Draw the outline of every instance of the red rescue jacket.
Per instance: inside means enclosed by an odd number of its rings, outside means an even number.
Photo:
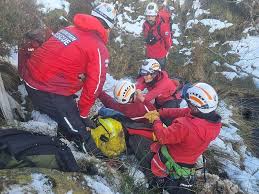
[[[156,143],[151,146],[152,151],[156,153],[151,163],[151,167],[153,172],[156,176],[166,176],[165,171],[166,167],[159,159],[158,155],[159,145],[166,145],[169,153],[175,162],[187,164],[195,164],[198,158],[207,148],[211,141],[215,139],[218,135],[220,131],[222,125],[220,116],[214,112],[210,114],[210,118],[203,118],[192,115],[189,108],[182,109],[172,108],[165,109],[159,111],[161,117],[168,118],[175,118],[170,126],[164,127],[160,120],[154,121],[153,129],[159,144]]]
[[[32,57],[28,61],[24,78],[25,82],[31,87],[35,89],[61,95],[68,96],[73,94],[82,89],[81,96],[79,102],[79,108],[81,117],[86,118],[91,107],[101,91],[106,78],[106,72],[109,61],[109,55],[106,46],[108,39],[107,31],[98,19],[92,16],[84,14],[77,14],[74,18],[74,26],[67,27],[59,31],[33,53]]]
[[[156,82],[152,85],[151,86],[144,81],[144,77],[142,76],[137,80],[136,87],[137,89],[144,90],[146,87],[148,91],[148,93],[144,95],[146,101],[149,101],[156,100],[156,103],[161,106],[166,102],[170,100],[176,99],[180,99],[180,94],[178,93],[174,96],[172,96],[175,92],[179,83],[177,80],[173,80],[169,78],[167,73],[166,71],[162,71],[158,77]]]
[[[152,45],[147,43],[145,44],[146,50],[146,57],[149,58],[153,58],[160,59],[166,57],[167,53],[168,53],[170,48],[172,44],[171,35],[169,25],[162,21],[160,17],[159,16],[156,18],[156,22],[152,27],[146,20],[143,25],[143,30],[144,40],[148,39],[148,37],[150,34],[151,33],[157,39],[156,43]]]
[[[122,104],[118,103],[110,96],[103,91],[100,95],[99,98],[104,105],[105,107],[113,109],[122,113],[127,117],[137,122],[144,123],[148,123],[148,120],[144,118],[145,113],[146,113],[149,111],[155,110],[155,107],[150,102],[146,101],[142,102],[144,103],[137,101],[132,103]]]

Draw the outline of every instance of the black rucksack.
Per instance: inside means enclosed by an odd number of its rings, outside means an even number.
[[[0,129],[0,169],[6,169],[24,167],[33,167],[46,168],[57,169],[63,171],[68,171],[72,172],[79,171],[79,168],[76,162],[70,149],[62,142],[56,138],[43,135],[37,134],[15,129]]]

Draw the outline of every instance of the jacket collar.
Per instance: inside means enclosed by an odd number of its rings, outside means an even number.
[[[221,121],[221,116],[219,115],[214,111],[210,112],[212,113],[207,113],[207,114],[199,112],[200,113],[193,113],[191,114],[192,116],[207,120],[208,121],[213,123],[217,123]]]

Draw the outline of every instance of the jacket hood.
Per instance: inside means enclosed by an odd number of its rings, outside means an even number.
[[[95,31],[98,35],[103,41],[106,45],[108,42],[108,33],[106,29],[105,29],[101,23],[97,18],[90,15],[84,14],[76,14],[74,17],[73,22],[76,27],[83,31]]]
[[[220,131],[220,129],[222,125],[221,121],[221,117],[215,112],[210,113],[212,114],[201,115],[203,116],[199,115],[199,116],[191,114],[190,116],[192,117],[193,124],[197,126],[195,129],[196,133],[200,136],[199,137],[205,141],[210,140],[214,140],[218,135]]]

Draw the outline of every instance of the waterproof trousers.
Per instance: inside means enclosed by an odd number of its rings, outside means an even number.
[[[165,190],[171,194],[192,194],[196,192],[193,190],[194,178],[195,177],[191,176],[187,178],[173,179],[169,176],[164,178],[156,177],[152,174],[151,167],[151,160],[153,159],[153,155],[154,155],[150,150],[150,145],[154,142],[141,136],[135,135],[131,135],[128,140],[130,148],[132,149],[139,163],[140,168],[143,172],[152,186],[155,186]]]
[[[68,140],[72,140],[76,138],[83,138],[84,141],[88,140],[90,136],[90,133],[86,131],[86,126],[81,118],[75,101],[73,96],[64,96],[52,93],[45,92],[38,90],[32,88],[25,84],[29,96],[35,109],[42,113],[46,114],[58,123],[60,131]]]

